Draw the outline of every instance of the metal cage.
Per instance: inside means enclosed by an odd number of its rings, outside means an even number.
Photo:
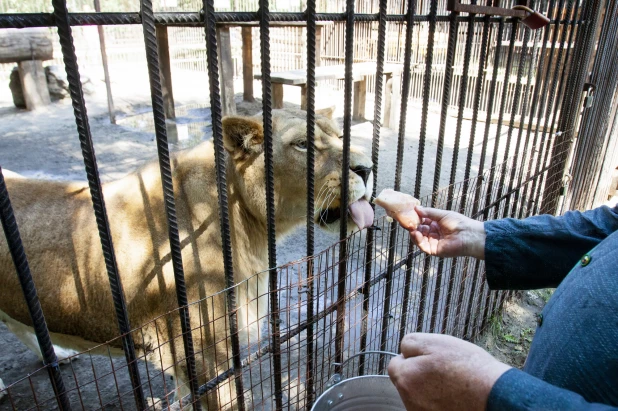
[[[370,229],[347,236],[347,206],[341,206],[340,241],[322,252],[314,250],[315,162],[316,21],[332,21],[345,26],[345,55],[342,205],[348,204],[348,176],[352,120],[352,100],[355,26],[366,21],[378,26],[372,147],[373,174],[398,190],[410,190],[424,205],[456,210],[478,219],[521,217],[556,211],[564,190],[564,177],[580,112],[582,91],[601,19],[601,1],[552,0],[532,2],[552,20],[543,30],[531,31],[514,18],[447,12],[443,0],[401,2],[401,14],[388,14],[387,0],[368,8],[376,13],[355,14],[356,1],[346,0],[345,12],[317,12],[316,0],[307,0],[305,12],[269,12],[269,0],[260,0],[258,11],[217,12],[213,0],[204,0],[201,12],[153,12],[152,0],[140,1],[140,13],[68,13],[66,0],[53,0],[54,13],[0,14],[0,28],[57,27],[92,201],[119,328],[118,338],[75,356],[65,365],[58,365],[0,168],[0,213],[8,245],[20,278],[44,359],[43,368],[6,387],[0,409],[51,409],[175,409],[188,406],[248,409],[309,409],[334,374],[359,375],[384,373],[387,357],[358,357],[342,366],[345,358],[365,350],[396,351],[402,336],[411,331],[439,332],[474,339],[511,294],[488,290],[482,262],[470,258],[442,259],[426,256],[414,248],[406,231],[381,217]],[[146,324],[130,324],[100,181],[71,30],[72,25],[143,25],[157,146],[179,308]],[[204,26],[221,227],[226,289],[197,301],[187,300],[173,188],[155,26]],[[237,285],[234,281],[226,176],[216,30],[217,23],[259,21],[266,171],[269,270]],[[307,22],[307,196],[306,259],[278,266],[275,233],[271,79],[269,23],[280,21]],[[388,24],[406,31],[396,164],[379,164],[384,70]],[[177,387],[162,368],[161,348],[172,343],[183,349],[175,366],[182,368],[188,377],[185,387]],[[268,316],[243,330],[238,317],[241,306],[268,304]],[[428,146],[430,96],[440,96],[440,114],[436,149]],[[412,37],[421,31],[426,37],[425,66],[411,68]],[[162,334],[158,341],[144,341],[145,328],[164,329],[167,320],[180,317],[180,335]],[[411,126],[419,131],[417,158],[404,161],[405,132]],[[447,146],[447,120],[452,102],[457,102],[457,122],[452,146]],[[610,0],[605,8],[605,33],[616,32],[616,1]],[[408,124],[409,99],[422,95],[420,124]],[[240,300],[261,279],[268,279],[269,292],[246,301]],[[416,170],[413,187],[402,187],[403,166]],[[436,31],[449,32],[445,49],[436,50]],[[615,34],[605,34],[603,48],[616,52]],[[431,190],[422,189],[422,174],[433,173]],[[471,107],[470,130],[464,133],[465,107]],[[433,62],[439,52],[445,64],[437,69]],[[226,307],[225,314],[213,317],[215,306]],[[462,53],[461,67],[454,64],[456,50]],[[217,334],[211,346],[203,342],[207,335]],[[96,393],[96,401],[84,400],[87,391]],[[216,364],[207,364],[213,351]],[[482,120],[483,133],[476,130]],[[197,351],[194,341],[202,341]]]

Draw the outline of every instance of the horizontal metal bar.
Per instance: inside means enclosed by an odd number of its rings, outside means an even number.
[[[127,13],[69,13],[69,22],[71,26],[106,25],[120,25],[141,24],[141,18],[139,12],[129,12]],[[56,25],[53,15],[49,13],[5,13],[0,15],[0,29],[9,28],[51,27]],[[201,27],[205,24],[203,14],[199,12],[160,12],[155,14],[155,21],[156,25],[191,27]],[[216,12],[215,17],[216,23],[229,23],[258,22],[258,12]],[[271,23],[284,22],[306,22],[306,14],[301,12],[296,13],[272,13],[270,17]],[[315,21],[345,21],[346,13],[317,13]],[[355,22],[370,22],[379,20],[378,14],[355,14]],[[404,22],[407,16],[403,14],[386,15],[386,21],[395,22]],[[414,15],[414,22],[429,22],[429,15]],[[437,22],[449,22],[449,15],[436,16]],[[566,20],[554,20],[549,24],[570,24],[574,21]],[[476,16],[474,21],[479,23],[484,22],[484,16]],[[468,21],[468,17],[458,16],[457,21]],[[492,17],[490,22],[499,22],[500,18]]]
[[[527,17],[527,12],[520,10],[507,8],[486,6],[481,5],[467,4],[462,4],[457,1],[450,1],[446,4],[449,11],[460,12],[464,12],[474,14],[494,15],[512,17],[523,18]]]

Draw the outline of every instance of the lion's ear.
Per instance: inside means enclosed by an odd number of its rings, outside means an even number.
[[[264,135],[262,124],[251,118],[236,116],[229,116],[222,119],[223,133],[223,142],[226,149],[231,153],[235,153],[241,150],[247,153],[251,153],[256,154],[261,152],[263,148]]]
[[[335,108],[336,107],[332,106],[327,108],[317,110],[314,112],[318,115],[320,115],[332,120],[335,109]]]

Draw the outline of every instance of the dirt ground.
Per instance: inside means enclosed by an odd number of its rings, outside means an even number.
[[[533,290],[516,292],[512,299],[506,302],[501,316],[491,318],[488,328],[474,343],[485,349],[500,361],[520,369],[523,368],[537,325],[538,316],[554,290]]]
[[[63,100],[37,112],[27,112],[14,108],[6,85],[0,85],[0,165],[4,168],[35,178],[85,180],[82,158],[70,101]],[[91,74],[96,86],[96,92],[86,97],[91,128],[102,181],[109,181],[119,178],[146,162],[157,158],[148,91],[146,70],[139,72],[127,71],[125,77],[114,79],[113,86],[118,124],[109,124],[104,86],[98,73]],[[535,314],[541,310],[545,300],[534,292],[526,292],[521,299],[506,303],[505,313],[501,319],[493,319],[491,330],[478,343],[502,360],[518,367],[522,365],[536,323]],[[190,147],[211,137],[207,79],[204,75],[186,72],[175,72],[173,78],[178,117],[175,125],[171,124],[172,150]],[[7,385],[41,367],[37,357],[22,344],[0,323],[0,376]],[[413,192],[416,175],[420,119],[420,108],[416,102],[412,102],[407,118],[407,131],[404,141],[404,167],[402,179],[402,191]],[[440,187],[448,185],[451,161],[457,160],[456,182],[463,178],[470,133],[470,121],[464,121],[462,128],[462,139],[459,155],[453,158],[453,153],[456,119],[452,116],[448,118],[443,165],[440,180]],[[392,187],[395,170],[397,131],[383,128],[381,135],[380,156],[380,172],[378,176],[378,189]],[[421,193],[425,195],[431,192],[435,166],[439,113],[433,108],[429,115],[426,151],[422,168]],[[298,232],[278,248],[278,263],[282,264],[304,257],[305,229],[299,228]],[[337,106],[336,116],[341,123],[343,100],[342,94],[325,88],[317,89],[317,107]],[[354,122],[352,129],[353,143],[370,150],[373,125],[370,121]],[[484,125],[479,122],[474,145],[472,175],[477,171]],[[254,114],[260,110],[261,102],[243,103],[241,95],[237,95],[238,114]],[[316,237],[316,250],[325,249],[338,240],[336,236],[319,231]],[[296,106],[301,97],[296,87],[285,87],[286,105]],[[87,360],[80,360],[69,366],[75,372],[86,372],[92,366]],[[113,390],[115,382],[109,379],[98,390]],[[12,408],[5,397],[0,402],[0,410]],[[367,113],[373,113],[372,96],[368,95]],[[98,398],[83,398],[84,403],[98,404]],[[489,152],[493,151],[494,135],[492,131],[488,147]],[[256,96],[260,95],[260,84],[255,82]],[[35,378],[42,380],[48,377],[40,372]],[[500,159],[505,149],[503,144],[498,149]],[[241,89],[241,83],[236,83],[237,90]]]

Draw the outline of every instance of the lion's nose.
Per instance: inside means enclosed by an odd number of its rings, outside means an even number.
[[[372,171],[372,168],[363,166],[355,166],[350,169],[356,174],[362,178],[363,182],[367,185],[368,179]]]

